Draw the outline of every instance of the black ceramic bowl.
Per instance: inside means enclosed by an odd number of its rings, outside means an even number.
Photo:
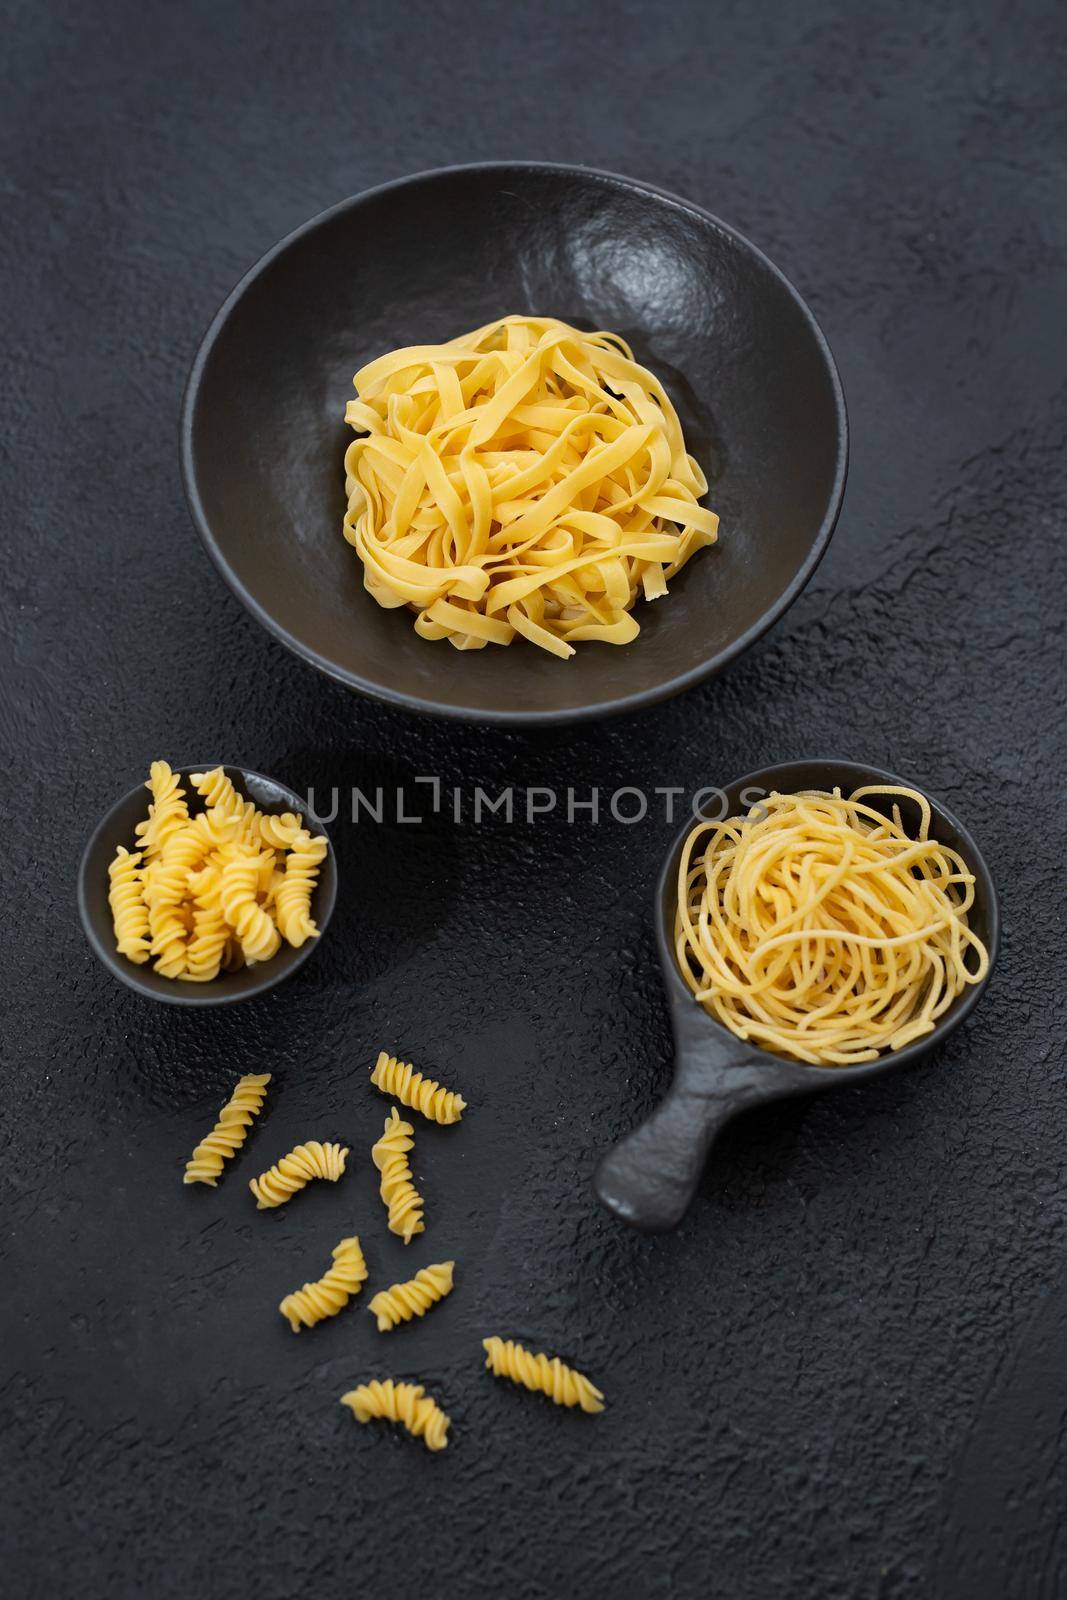
[[[193,984],[163,977],[148,963],[139,966],[117,953],[108,898],[108,867],[119,844],[134,848],[136,824],[146,816],[151,797],[142,783],[121,798],[105,815],[86,846],[79,869],[78,888],[79,913],[88,941],[101,962],[130,988],[153,999],[177,1005],[203,1008],[231,1003],[264,993],[297,970],[321,943],[333,911],[337,890],[337,870],[332,844],[323,860],[310,909],[320,932],[297,949],[284,942],[273,959],[230,973],[223,973],[207,984]],[[224,771],[245,798],[252,799],[260,810],[275,814],[289,811],[302,813],[307,827],[315,834],[327,835],[325,825],[309,810],[306,800],[275,780],[255,772],[226,765]],[[190,773],[210,771],[220,764],[216,761],[175,766],[192,803],[198,798],[188,782]]]
[[[677,967],[673,938],[678,865],[684,843],[695,822],[690,817],[668,851],[656,894],[657,947],[666,988],[674,1038],[675,1074],[666,1097],[644,1124],[624,1138],[600,1163],[593,1181],[600,1200],[623,1221],[650,1231],[668,1230],[682,1219],[697,1185],[709,1146],[721,1127],[740,1110],[766,1101],[864,1081],[906,1067],[931,1051],[970,1014],[983,992],[996,960],[999,940],[998,901],[990,871],[972,837],[950,811],[923,791],[932,810],[931,833],[938,841],[958,851],[975,876],[975,896],[969,923],[988,948],[990,969],[982,982],[968,987],[946,1011],[930,1034],[899,1050],[887,1052],[871,1063],[848,1067],[827,1067],[798,1063],[743,1041],[709,1015],[692,995]],[[744,811],[761,793],[840,788],[846,793],[869,784],[919,786],[880,770],[844,761],[800,761],[770,767],[740,778],[725,788],[729,816]],[[918,807],[900,801],[905,826],[918,824]],[[865,802],[878,808],[877,796]]]
[[[581,168],[521,163],[493,163],[423,173],[343,201],[282,240],[239,283],[212,323],[191,370],[180,433],[183,474],[192,514],[212,559],[237,596],[283,643],[331,676],[367,694],[417,710],[481,721],[562,722],[635,708],[673,694],[719,670],[760,636],[797,596],[827,547],[840,506],[846,473],[847,423],[841,387],[827,343],[799,294],[759,250],[705,210],[641,182]],[[468,653],[416,636],[408,610],[381,610],[364,589],[361,563],[340,532],[345,509],[343,453],[353,435],[342,419],[357,368],[394,347],[448,339],[506,313],[552,314],[586,328],[619,331],[670,390],[691,448],[711,479],[708,503],[721,515],[719,544],[696,555],[662,600],[638,606],[641,635],[628,647],[588,644],[564,663],[525,642]]]

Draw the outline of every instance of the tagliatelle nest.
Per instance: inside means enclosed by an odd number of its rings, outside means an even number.
[[[640,595],[654,600],[697,550],[716,541],[718,517],[697,502],[708,486],[698,463],[687,452],[676,412],[661,385],[615,333],[586,334],[553,318],[509,316],[441,345],[415,346],[385,355],[361,369],[353,380],[359,397],[347,405],[346,421],[362,435],[349,445],[345,458],[348,507],[343,530],[363,561],[366,587],[382,607],[410,606],[418,634],[466,649],[510,643],[517,633],[559,657],[570,657],[581,640],[628,644],[640,631],[631,609]]]

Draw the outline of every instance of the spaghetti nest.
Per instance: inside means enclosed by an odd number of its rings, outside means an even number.
[[[441,345],[408,347],[378,358],[354,375],[358,398],[347,405],[346,421],[363,436],[350,443],[345,458],[347,506],[343,532],[364,563],[366,588],[382,607],[410,606],[418,634],[465,650],[510,644],[517,633],[563,659],[584,639],[626,645],[640,632],[631,610],[639,596],[655,600],[698,548],[715,542],[719,518],[698,504],[708,482],[686,447],[677,415],[658,378],[636,362],[627,344],[612,332],[586,334],[553,318],[509,316]]]
[[[840,791],[773,794],[745,816],[696,826],[685,842],[679,868],[675,937],[677,959],[685,981],[710,1014],[742,1038],[798,1060],[828,1066],[867,1062],[925,1035],[965,986],[981,981],[988,969],[988,951],[968,923],[975,881],[959,854],[929,837],[930,809],[924,797],[909,788],[863,788],[844,799]],[[900,796],[919,806],[918,838],[908,836],[894,801],[891,820],[863,801],[868,796]]]

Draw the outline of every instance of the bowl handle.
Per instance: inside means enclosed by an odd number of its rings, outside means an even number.
[[[687,993],[670,995],[675,1051],[675,1076],[667,1095],[646,1121],[629,1134],[602,1158],[594,1176],[594,1188],[602,1203],[624,1222],[648,1232],[665,1231],[676,1226],[687,1211],[701,1176],[709,1147],[725,1123],[748,1106],[815,1087],[809,1069],[770,1056],[713,1024]]]
[[[623,1221],[643,1231],[658,1232],[673,1229],[685,1216],[701,1177],[709,1147],[725,1123],[747,1105],[765,1098],[761,1093],[717,1086],[711,1092],[697,1090],[678,1080],[645,1122],[625,1137],[601,1159],[594,1177],[594,1188],[601,1202]]]

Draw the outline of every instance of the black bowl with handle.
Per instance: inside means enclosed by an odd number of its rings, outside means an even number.
[[[192,515],[215,567],[249,611],[292,651],[354,690],[413,710],[483,722],[533,724],[567,722],[645,706],[716,673],[756,640],[797,597],[827,547],[840,509],[847,465],[847,422],[840,380],[824,335],[796,289],[756,246],[700,206],[639,181],[579,167],[505,161],[425,172],[344,200],[283,239],[238,284],[210,326],[190,372],[181,425],[181,466]],[[634,608],[641,634],[624,647],[588,642],[565,662],[524,641],[465,653],[416,635],[409,609],[382,610],[365,590],[360,558],[343,537],[345,448],[355,435],[343,420],[357,368],[396,347],[445,341],[511,312],[555,316],[582,328],[615,330],[663,382],[678,411],[689,448],[710,479],[707,503],[720,516],[719,543],[696,554],[660,599]]]
[[[109,900],[108,867],[120,844],[132,851],[136,848],[135,827],[147,815],[151,797],[143,783],[120,798],[102,818],[84,850],[78,877],[78,903],[81,922],[91,948],[105,967],[130,988],[148,998],[189,1008],[208,1008],[247,999],[266,992],[291,975],[309,959],[325,935],[336,900],[338,876],[332,843],[327,849],[311,899],[311,914],[320,932],[297,949],[283,941],[274,958],[231,972],[221,972],[216,978],[201,984],[167,978],[155,971],[151,961],[138,965],[117,951]],[[287,812],[301,813],[311,834],[328,838],[326,827],[294,790],[258,772],[217,762],[176,764],[173,769],[185,790],[192,814],[204,808],[191,784],[191,773],[213,772],[220,764],[243,798],[252,800],[259,810],[277,815]]]
[[[974,1009],[991,975],[998,951],[999,913],[994,881],[973,837],[946,807],[921,790],[931,807],[931,836],[959,853],[976,879],[969,924],[989,949],[989,969],[981,982],[968,986],[939,1019],[932,1032],[897,1051],[887,1051],[872,1062],[850,1066],[815,1066],[783,1057],[741,1039],[709,1015],[692,994],[677,966],[674,938],[678,867],[684,844],[695,823],[691,817],[669,848],[656,891],[656,936],[674,1037],[674,1076],[668,1093],[645,1123],[623,1138],[599,1163],[593,1182],[602,1204],[625,1222],[649,1232],[674,1228],[686,1212],[702,1174],[708,1150],[721,1127],[740,1111],[773,1100],[857,1083],[907,1067],[937,1047]],[[869,785],[921,789],[914,782],[868,766],[840,760],[813,760],[774,765],[744,776],[722,789],[729,809],[716,815],[738,815],[765,794],[840,788],[844,794]],[[895,795],[885,802],[886,815],[895,799],[909,831],[919,818],[915,804]],[[878,795],[864,797],[874,809],[883,809]]]

